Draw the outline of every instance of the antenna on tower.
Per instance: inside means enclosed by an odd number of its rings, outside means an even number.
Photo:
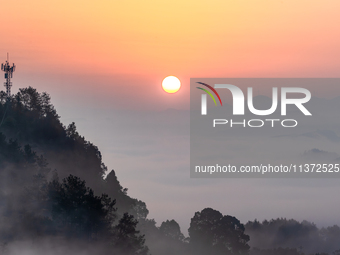
[[[6,80],[4,83],[5,88],[6,87],[7,98],[8,100],[11,96],[11,88],[12,84],[11,79],[13,76],[13,72],[15,71],[15,67],[16,67],[14,63],[10,67],[9,60],[9,53],[7,53],[7,58],[6,62],[1,64],[1,70],[5,72],[5,76],[4,76]]]

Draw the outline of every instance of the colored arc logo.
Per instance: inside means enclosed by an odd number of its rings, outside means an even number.
[[[219,100],[222,107],[222,102],[220,97],[216,90],[211,86],[207,84],[200,82],[196,82],[207,87],[212,91],[215,93]],[[215,104],[216,105],[217,105],[216,101],[212,94],[208,90],[198,87],[197,88],[202,90],[206,92],[206,93],[210,95],[213,100]]]

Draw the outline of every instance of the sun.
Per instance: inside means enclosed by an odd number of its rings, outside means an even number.
[[[169,93],[173,93],[177,92],[180,88],[181,87],[181,83],[179,79],[177,77],[173,76],[167,76],[162,82],[162,87],[165,92]]]

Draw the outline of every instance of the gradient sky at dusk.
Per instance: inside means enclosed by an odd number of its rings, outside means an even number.
[[[338,214],[340,198],[330,195],[340,191],[336,180],[201,180],[189,179],[189,78],[194,77],[340,77],[340,2],[332,0],[221,0],[121,1],[103,0],[99,1],[75,0],[16,0],[12,1],[0,1],[0,62],[6,61],[6,53],[10,52],[10,61],[18,65],[13,80],[13,93],[17,92],[19,87],[33,86],[39,90],[48,92],[65,125],[75,121],[80,133],[99,147],[109,169],[114,168],[123,186],[129,188],[129,194],[146,202],[150,210],[150,215],[159,223],[164,220],[175,218],[186,229],[194,212],[208,206],[221,210],[225,214],[232,214],[244,221],[284,216],[310,220],[320,224],[339,224]],[[180,92],[170,95],[161,89],[161,80],[168,75],[175,75],[183,82]],[[332,97],[332,91],[324,91],[320,90],[320,97]],[[257,192],[258,196],[250,198],[249,193]],[[330,208],[326,213],[318,208]],[[231,197],[237,194],[237,199]]]

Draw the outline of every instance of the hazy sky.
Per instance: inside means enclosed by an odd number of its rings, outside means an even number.
[[[47,91],[52,97],[52,101],[65,124],[75,121],[80,133],[100,148],[108,169],[115,169],[123,186],[129,188],[129,194],[146,202],[150,211],[150,217],[154,217],[159,224],[164,220],[173,218],[181,224],[185,233],[193,213],[209,206],[219,210],[223,213],[234,215],[243,221],[276,217],[292,217],[299,220],[306,219],[321,224],[340,224],[338,216],[340,201],[338,180],[276,180],[246,179],[198,180],[189,178],[189,77],[339,77],[340,69],[340,2],[332,0],[221,0],[121,1],[103,0],[99,1],[51,0],[17,0],[13,1],[0,1],[0,60],[5,61],[6,53],[10,51],[10,61],[18,65],[13,80],[13,93],[20,87],[34,86],[40,91]],[[167,75],[175,75],[182,80],[182,88],[178,93],[170,95],[161,90],[161,81]],[[320,91],[320,95],[332,98],[332,91]]]

